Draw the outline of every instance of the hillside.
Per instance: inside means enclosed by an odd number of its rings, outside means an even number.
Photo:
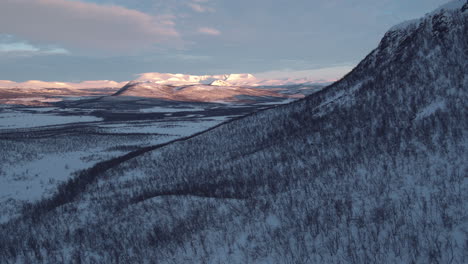
[[[128,83],[113,95],[115,96],[138,97],[158,99],[171,101],[198,102],[249,103],[287,100],[289,98],[302,98],[319,90],[325,86],[324,84],[307,82],[302,79],[297,82],[288,80],[261,80],[249,74],[202,75],[204,76],[177,74],[145,73],[135,80]]]
[[[304,98],[304,92],[312,93],[320,87],[316,85],[308,87],[307,91],[303,90],[303,93],[297,92],[293,94],[288,94],[290,91],[286,88],[276,88],[272,89],[268,88],[241,87],[237,86],[213,85],[193,85],[177,86],[148,83],[130,82],[113,95],[116,96],[127,96],[159,99],[171,101],[198,102],[241,102],[246,101],[253,102],[265,100],[284,100],[288,98]]]
[[[0,263],[72,262],[99,263],[468,263],[468,150],[468,92],[468,2],[453,1],[421,19],[402,24],[387,32],[377,48],[368,55],[355,69],[341,80],[319,92],[297,102],[253,114],[191,138],[161,147],[138,152],[133,159],[124,158],[108,168],[109,163],[102,164],[60,188],[56,196],[25,209],[22,217],[0,226]]]
[[[20,83],[11,81],[0,80],[0,105],[4,104],[13,105],[47,106],[49,106],[54,102],[62,101],[65,98],[73,98],[89,96],[101,96],[110,95],[114,93],[128,82],[118,82],[106,80],[98,81],[84,81],[79,83],[63,82],[47,82],[34,80]]]

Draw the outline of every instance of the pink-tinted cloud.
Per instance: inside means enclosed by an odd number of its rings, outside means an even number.
[[[198,29],[198,33],[208,35],[216,36],[221,34],[222,33],[218,30],[213,28],[207,27],[202,27]]]
[[[137,11],[118,6],[108,5],[101,5],[76,1],[58,0],[0,0],[0,33],[11,34],[34,42],[56,44],[66,47],[89,50],[99,50],[113,52],[131,52],[151,48],[157,44],[178,41],[179,35],[175,28],[174,18],[170,16],[153,16]]]

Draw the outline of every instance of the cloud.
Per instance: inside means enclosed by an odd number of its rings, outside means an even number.
[[[38,47],[25,42],[14,42],[12,43],[0,43],[0,55],[19,56],[24,56],[47,55],[60,55],[71,54],[68,50],[62,48],[54,47]]]
[[[174,58],[182,61],[208,61],[214,58],[212,56],[200,55],[181,54],[171,54],[166,56]]]
[[[187,5],[194,11],[201,13],[210,12],[215,12],[214,8],[202,6],[201,4],[195,3],[188,3]]]
[[[27,43],[21,42],[17,42],[19,43],[0,43],[0,52],[35,52],[39,51],[39,48],[36,47]]]
[[[179,35],[175,28],[174,17],[170,16],[152,16],[142,12],[112,5],[101,5],[77,1],[55,0],[1,0],[0,5],[0,32],[17,36],[23,39],[27,39],[35,43],[57,44],[61,46],[85,50],[98,50],[112,52],[133,52],[143,49],[151,49],[157,44],[179,41]]]
[[[197,29],[198,33],[208,35],[216,36],[221,34],[222,33],[218,30],[213,28],[207,27],[202,27]]]
[[[269,79],[294,78],[294,79],[303,78],[307,79],[311,81],[316,81],[329,82],[338,80],[351,71],[355,67],[352,65],[337,65],[339,66],[324,67],[324,68],[305,70],[292,70],[288,69],[271,71],[267,72],[257,73],[254,75],[260,78]]]

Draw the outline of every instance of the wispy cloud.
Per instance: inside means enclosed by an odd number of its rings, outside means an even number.
[[[199,3],[193,2],[187,4],[192,10],[200,13],[211,12],[215,12],[215,9],[210,7],[204,6]]]
[[[132,52],[138,50],[151,48],[157,44],[179,40],[179,35],[175,28],[174,16],[154,16],[139,11],[112,5],[101,5],[77,1],[57,0],[1,0],[0,5],[0,32],[14,35],[24,39],[28,39],[35,43],[51,43],[66,47],[88,50],[97,50],[115,52]]]
[[[0,43],[0,55],[21,56],[49,55],[61,55],[70,54],[70,52],[64,48],[54,47],[38,47],[25,42],[15,42],[11,43]]]
[[[0,43],[0,52],[36,52],[40,50],[40,49],[34,46],[27,43],[22,42],[18,42],[16,43]]]
[[[216,36],[221,34],[222,33],[218,30],[213,28],[207,27],[202,27],[198,28],[198,33],[208,35]]]

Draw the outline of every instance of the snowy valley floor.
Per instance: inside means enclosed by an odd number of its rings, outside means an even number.
[[[119,99],[119,105],[111,100],[96,103],[94,98],[84,98],[78,100],[65,101],[60,104],[46,107],[7,105],[0,105],[0,178],[0,223],[4,223],[18,215],[24,204],[34,202],[52,195],[60,184],[75,176],[78,172],[91,167],[97,163],[124,155],[134,150],[165,143],[203,131],[231,119],[262,109],[274,106],[277,102],[252,105],[236,104],[188,103],[170,103],[154,100],[140,100],[135,98]]]

